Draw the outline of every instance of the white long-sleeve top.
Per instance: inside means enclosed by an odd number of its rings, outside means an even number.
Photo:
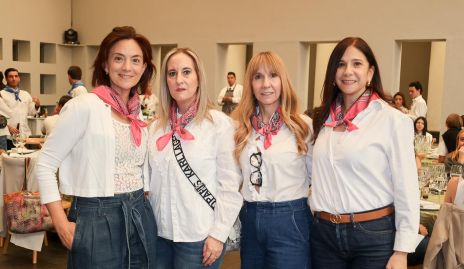
[[[426,117],[427,111],[427,106],[426,102],[422,96],[423,95],[419,95],[412,100],[411,108],[409,112],[409,116],[414,120],[419,117]]]
[[[308,150],[306,154],[299,154],[298,151],[295,136],[284,123],[277,134],[272,136],[272,144],[268,149],[264,149],[264,137],[256,133],[254,130],[240,156],[240,165],[243,176],[243,184],[241,192],[245,200],[249,202],[279,202],[292,200],[307,197],[309,189],[311,172],[311,144],[310,139],[312,135],[312,120],[304,115],[300,115],[308,125],[311,131],[307,138]],[[250,174],[258,169],[250,165],[250,156],[260,150],[262,157],[262,164],[260,168],[262,176],[262,185],[258,192],[255,187],[251,183],[250,178]]]
[[[243,199],[239,192],[239,184],[241,180],[240,171],[233,157],[233,150],[235,146],[233,138],[234,132],[234,127],[231,119],[221,112],[209,110],[214,122],[205,119],[200,122],[193,121],[185,127],[194,136],[194,140],[183,141],[180,137],[182,148],[189,165],[217,200],[214,211],[209,206],[196,191],[181,169],[175,157],[171,139],[164,149],[158,151],[156,144],[157,139],[168,132],[171,128],[157,128],[158,121],[151,124],[148,144],[150,169],[151,173],[150,196],[158,229],[158,235],[175,242],[193,242],[203,240],[209,235],[218,240],[225,242],[242,206]]]
[[[21,131],[29,135],[32,134],[27,120],[27,116],[33,116],[39,112],[40,108],[35,110],[35,104],[32,100],[31,96],[28,92],[23,90],[19,90],[19,97],[22,101],[16,101],[14,93],[7,92],[6,90],[1,90],[0,94],[3,99],[12,112],[11,116],[8,120],[8,124],[12,127],[16,128],[18,123]]]
[[[243,90],[243,86],[237,83],[233,86],[224,87],[220,92],[217,99],[217,103],[221,106],[224,105],[223,99],[226,93],[226,91],[230,88],[234,88],[232,101],[234,104],[238,104],[240,101],[242,97]]]
[[[115,149],[115,135],[111,107],[94,94],[90,93],[73,98],[62,108],[54,130],[47,139],[36,164],[36,175],[38,179],[42,204],[60,200],[60,196],[56,178],[56,170],[60,168],[60,190],[63,194],[87,197],[105,197],[114,195]],[[148,190],[148,166],[145,162],[143,169],[144,190]],[[147,128],[142,128],[142,143],[147,143],[148,133]]]
[[[322,128],[314,146],[313,158],[311,208],[316,211],[323,211],[338,214],[353,213],[371,210],[394,204],[396,231],[394,250],[408,252],[413,252],[416,247],[416,240],[419,227],[419,192],[418,181],[413,144],[414,134],[412,122],[408,117],[381,100],[371,101],[366,109],[359,113],[356,118],[352,121],[359,129],[349,132],[334,132],[333,128],[327,127]]]
[[[2,115],[6,117],[8,122],[11,117],[13,113],[13,112],[6,103],[3,98],[0,97],[0,115]],[[0,136],[6,136],[10,135],[10,133],[8,127],[6,127],[1,129],[0,130]]]

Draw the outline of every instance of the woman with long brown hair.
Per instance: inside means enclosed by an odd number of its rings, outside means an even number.
[[[322,105],[315,109],[314,123],[314,146],[312,168],[312,183],[311,206],[315,213],[311,242],[313,266],[317,268],[406,268],[406,253],[415,251],[417,234],[419,229],[419,190],[415,165],[413,143],[413,126],[411,120],[406,115],[391,107],[385,100],[378,66],[372,50],[363,39],[350,37],[344,39],[337,44],[329,59],[323,89]]]
[[[307,202],[310,178],[309,156],[310,152],[311,122],[310,117],[300,114],[296,95],[283,62],[278,55],[272,52],[261,52],[253,57],[247,67],[242,99],[232,116],[238,125],[235,135],[235,156],[242,170],[243,182],[241,190],[245,203],[240,213],[242,227],[241,250],[241,268],[310,268],[309,243],[309,228],[312,218]]]

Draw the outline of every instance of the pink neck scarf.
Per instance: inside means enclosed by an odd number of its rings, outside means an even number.
[[[282,114],[280,106],[273,114],[270,120],[267,124],[262,121],[260,114],[259,107],[257,107],[252,117],[251,121],[254,129],[258,134],[263,135],[265,139],[264,142],[264,147],[265,149],[269,148],[272,144],[272,136],[278,133],[283,124]]]
[[[138,119],[141,107],[138,95],[134,91],[132,97],[128,100],[127,105],[125,105],[120,95],[116,91],[109,87],[105,86],[99,86],[93,90],[92,93],[96,94],[101,100],[112,107],[112,109],[124,116],[130,121],[130,130],[133,137],[136,145],[140,147],[141,141],[141,128],[148,126],[144,121]]]
[[[156,142],[157,148],[160,152],[165,147],[170,140],[172,136],[176,133],[184,140],[194,140],[194,136],[187,130],[186,131],[185,126],[189,124],[193,119],[196,115],[198,110],[198,100],[195,101],[180,118],[177,118],[177,103],[173,100],[171,104],[170,113],[170,125],[171,129],[169,132],[158,138]]]
[[[350,132],[359,128],[351,122],[356,116],[368,106],[371,101],[375,100],[380,98],[378,94],[370,90],[366,90],[351,106],[346,112],[347,113],[343,114],[342,107],[343,98],[341,93],[338,95],[334,103],[330,107],[330,116],[324,124],[324,126],[332,127],[334,128],[342,124],[345,124],[348,131]]]

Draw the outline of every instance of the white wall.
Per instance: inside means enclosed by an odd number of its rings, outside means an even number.
[[[196,50],[205,63],[210,96],[214,98],[217,92],[224,84],[224,68],[219,67],[218,59],[221,55],[219,44],[253,44],[254,52],[265,50],[273,50],[280,54],[285,62],[297,90],[299,98],[303,103],[307,94],[304,84],[308,79],[304,68],[308,51],[301,45],[310,42],[332,42],[347,36],[361,36],[370,44],[376,55],[380,66],[383,83],[386,89],[397,89],[399,84],[398,72],[400,51],[397,40],[446,40],[446,57],[444,61],[443,86],[445,98],[440,101],[442,109],[432,113],[442,123],[450,112],[464,113],[461,73],[464,67],[464,33],[462,12],[464,8],[464,0],[434,1],[414,0],[404,1],[400,0],[382,1],[357,0],[351,1],[295,0],[291,1],[269,0],[238,0],[231,2],[213,0],[191,1],[184,0],[172,1],[140,0],[136,1],[116,0],[80,0],[73,2],[74,26],[79,32],[81,43],[88,45],[98,45],[104,36],[116,25],[133,25],[140,32],[146,35],[153,44],[176,44],[180,47],[186,46]],[[32,40],[45,39],[60,41],[62,32],[68,27],[69,10],[69,2],[58,0],[25,0],[21,1],[3,0],[2,10],[15,12],[2,12],[3,21],[12,23],[0,23],[0,36],[28,38]],[[9,64],[6,59],[0,62],[0,69]],[[20,27],[10,27],[14,22]]]
[[[444,90],[443,88],[444,76],[444,72],[446,52],[446,42],[432,42],[431,50],[430,65],[429,75],[428,90],[428,104],[427,121],[429,130],[439,130],[445,128],[445,124],[440,119],[440,113],[442,110],[443,99],[446,99],[443,95]],[[464,93],[462,96],[464,97]],[[460,101],[464,101],[463,99]]]

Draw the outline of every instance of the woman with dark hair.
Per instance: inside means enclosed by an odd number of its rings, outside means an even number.
[[[242,234],[240,254],[242,269],[268,268],[311,268],[310,248],[309,241],[312,216],[307,203],[310,183],[311,119],[300,113],[297,98],[284,63],[275,52],[262,52],[251,58],[246,71],[242,100],[231,116],[238,124],[235,134],[235,159],[240,165],[243,177],[241,190],[245,203],[240,213],[240,218],[242,225]]]
[[[137,91],[145,89],[155,72],[152,58],[150,42],[131,27],[117,27],[103,39],[94,63],[93,84],[96,88],[89,94],[82,95],[72,99],[63,108],[54,130],[45,143],[37,164],[37,173],[42,201],[48,208],[56,230],[62,242],[68,249],[68,268],[154,268],[156,233],[156,225],[151,207],[143,192],[149,188],[148,166],[146,162],[148,134],[145,123],[141,120],[140,105]],[[60,189],[63,194],[75,196],[68,217],[63,210],[55,172],[60,169]]]
[[[315,219],[312,227],[311,248],[314,268],[407,268],[406,253],[415,251],[417,234],[419,229],[419,191],[415,166],[413,143],[413,129],[409,117],[392,108],[385,100],[378,64],[368,44],[361,38],[350,37],[344,39],[337,44],[330,57],[324,82],[322,104],[316,109],[313,121],[314,133],[314,146],[312,166],[312,183],[311,206],[315,213]]]
[[[4,77],[3,72],[0,71],[0,90],[2,90],[7,86],[3,83]]]
[[[393,99],[393,107],[394,107],[402,112],[406,114],[408,114],[408,110],[406,106],[406,103],[404,94],[400,92],[398,92],[394,94]]]
[[[427,125],[427,120],[426,118],[421,116],[421,117],[416,118],[415,122],[414,120],[415,141],[417,141],[419,139],[425,139],[425,141],[428,145],[428,146],[430,149],[433,141],[433,136],[428,132]]]

